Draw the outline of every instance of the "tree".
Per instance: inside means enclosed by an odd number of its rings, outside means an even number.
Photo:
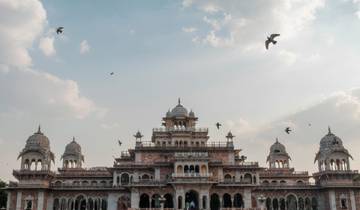
[[[7,186],[7,184],[3,181],[0,179],[0,208],[6,208],[7,204],[7,195],[5,191],[5,189]]]

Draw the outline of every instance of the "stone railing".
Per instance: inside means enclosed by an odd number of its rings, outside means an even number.
[[[234,148],[234,146],[232,142],[209,142],[205,144],[194,145],[186,144],[179,145],[169,144],[164,145],[162,144],[156,144],[150,141],[144,141],[140,142],[137,142],[136,144],[136,148],[215,148],[213,149],[220,148]]]
[[[206,178],[211,177],[214,175],[211,173],[172,173],[172,177],[175,178],[195,178],[197,177],[202,178]]]
[[[169,128],[153,128],[153,132],[181,132],[185,131],[200,132],[208,132],[208,128],[202,128],[186,127],[173,127]]]

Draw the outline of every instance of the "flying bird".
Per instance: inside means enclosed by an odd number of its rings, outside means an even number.
[[[122,143],[119,139],[118,142],[119,146],[123,145],[122,144]]]
[[[280,36],[280,34],[271,34],[269,38],[268,36],[267,39],[265,42],[265,46],[268,51],[269,45],[271,43],[275,45],[277,42],[278,41],[273,40],[278,36]]]
[[[218,122],[214,125],[216,125],[217,129],[220,129],[220,126],[223,126]]]
[[[110,75],[114,75],[114,72],[111,72]]]
[[[286,133],[289,134],[290,134],[291,130],[292,131],[290,127],[286,127],[285,130]]]
[[[56,33],[59,34],[63,33],[63,31],[64,27],[59,27],[56,29]]]
[[[312,124],[310,123],[308,123],[309,128]]]

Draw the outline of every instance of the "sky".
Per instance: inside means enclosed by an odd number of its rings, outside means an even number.
[[[139,129],[144,135],[144,140],[150,140],[152,128],[161,127],[161,120],[167,110],[175,106],[179,97],[186,108],[193,110],[199,118],[198,127],[209,127],[210,141],[225,141],[225,136],[230,129],[235,136],[235,144],[250,161],[259,161],[261,166],[266,166],[266,158],[276,138],[285,145],[292,159],[291,166],[297,170],[313,172],[317,170],[314,160],[320,141],[330,126],[333,133],[340,137],[354,159],[351,163],[353,169],[360,169],[360,71],[359,66],[360,46],[357,41],[360,36],[360,0],[190,0],[162,0],[146,1],[128,0],[89,1],[82,0],[69,2],[60,0],[0,0],[0,179],[13,180],[12,170],[20,168],[20,161],[16,158],[25,145],[27,138],[35,132],[40,123],[43,133],[50,139],[51,149],[57,158],[53,170],[61,166],[60,158],[66,145],[74,138],[81,144],[85,159],[85,167],[106,166],[111,167],[115,157],[135,144],[133,134]],[[277,44],[266,50],[263,43],[270,33],[280,33]],[[289,135],[284,132],[285,126],[291,126],[294,131]],[[64,26],[63,34],[55,34],[55,28]],[[215,127],[216,121],[224,124],[219,131]],[[124,143],[120,148],[117,142],[118,138]]]

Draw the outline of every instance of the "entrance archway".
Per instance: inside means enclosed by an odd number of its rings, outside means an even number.
[[[164,197],[165,199],[164,208],[174,208],[173,201],[173,196],[170,194],[165,194]]]
[[[199,201],[198,193],[196,191],[192,190],[188,191],[185,195],[185,205],[186,209],[193,210],[198,210],[199,208],[199,204],[198,199]]]
[[[142,208],[150,208],[150,204],[149,199],[150,201],[149,195],[145,194],[142,194],[140,197],[139,207]]]
[[[219,196],[215,193],[211,195],[210,204],[210,209],[213,210],[219,210],[220,208],[220,201]]]
[[[119,198],[118,201],[117,206],[118,204],[117,209],[118,210],[126,210],[131,207],[131,205],[129,197],[125,196],[123,196]]]

